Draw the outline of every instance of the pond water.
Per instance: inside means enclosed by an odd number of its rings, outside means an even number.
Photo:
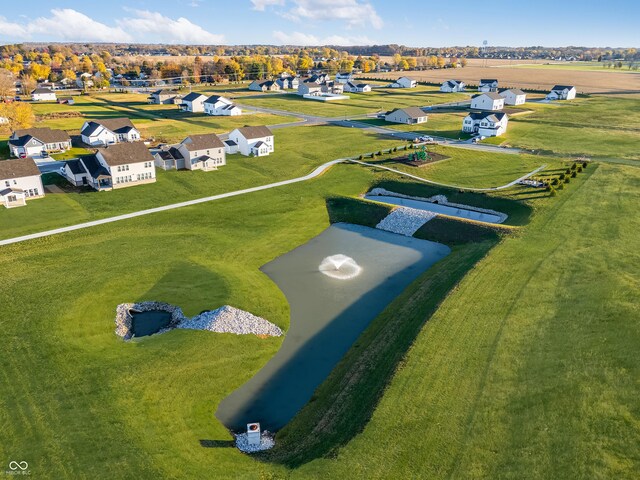
[[[245,429],[248,422],[260,422],[263,428],[275,431],[283,427],[310,399],[313,393],[372,320],[415,279],[435,263],[449,254],[451,250],[445,245],[352,224],[334,224],[309,242],[263,266],[262,270],[280,287],[290,304],[291,314],[290,328],[280,350],[254,377],[223,400],[216,413],[217,418],[230,429],[236,431]]]
[[[490,223],[501,223],[501,217],[494,214],[481,212],[423,201],[383,195],[365,195],[365,199],[401,206],[443,214],[456,217],[480,221]]]
[[[151,335],[167,327],[171,321],[172,314],[169,312],[158,310],[152,310],[154,311],[135,312],[131,312],[132,316],[132,330],[135,337],[139,337]]]

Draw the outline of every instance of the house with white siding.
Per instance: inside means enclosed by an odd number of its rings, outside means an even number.
[[[401,77],[389,86],[392,88],[414,88],[418,85],[417,84],[416,80],[411,79],[407,77]]]
[[[343,90],[344,92],[355,93],[364,93],[371,92],[371,85],[364,83],[360,83],[356,84],[352,82],[348,82],[344,84]]]
[[[275,80],[281,90],[297,89],[299,84],[299,78],[291,76],[283,76]]]
[[[466,133],[478,134],[485,137],[494,136],[500,136],[506,131],[508,122],[508,115],[503,112],[494,112],[486,111],[484,112],[470,112],[463,120],[463,124],[462,131]]]
[[[385,115],[385,121],[394,123],[409,124],[418,124],[427,122],[428,116],[420,107],[408,107],[406,108],[400,108],[393,110]]]
[[[297,91],[297,95],[303,96],[306,95],[320,95],[322,92],[322,86],[314,82],[307,82],[303,81],[299,83]]]
[[[180,107],[182,111],[186,111],[194,113],[200,112],[204,112],[204,103],[207,98],[204,94],[193,92],[188,94],[181,99]]]
[[[498,80],[496,79],[481,79],[479,82],[478,87],[478,91],[481,92],[497,92],[498,88]]]
[[[265,92],[270,91],[279,91],[280,89],[279,84],[274,81],[270,80],[266,81],[255,80],[248,86],[249,90]]]
[[[80,159],[76,158],[77,159],[68,160],[64,162],[64,166],[61,168],[61,172],[66,179],[74,186],[85,186],[89,185],[89,174]]]
[[[135,142],[141,139],[139,132],[128,118],[124,117],[112,118],[107,119],[86,121],[81,130],[81,138],[84,143],[91,146],[102,146],[114,144],[122,142]]]
[[[465,88],[465,83],[460,80],[448,80],[443,82],[440,88],[441,92],[449,93],[458,92],[463,92]]]
[[[505,98],[499,94],[494,92],[485,93],[474,95],[471,100],[471,108],[481,110],[488,110],[495,111],[502,110],[504,107]]]
[[[9,139],[8,144],[11,156],[23,158],[28,157],[39,157],[46,153],[51,153],[67,151],[71,148],[71,139],[69,135],[66,131],[48,128],[48,127],[21,129],[13,132]]]
[[[31,97],[32,101],[57,101],[56,93],[52,90],[48,88],[40,88],[42,87],[34,89],[31,93]]]
[[[12,208],[26,205],[26,201],[36,198],[40,198],[45,195],[44,188],[41,179],[41,174],[35,162],[32,158],[27,158],[4,160],[0,161],[0,203],[6,208]]]
[[[562,85],[555,85],[552,89],[549,94],[545,97],[550,100],[568,100],[575,99],[576,95],[576,89],[574,86]]]
[[[251,127],[247,126],[233,130],[229,135],[229,139],[237,145],[239,153],[246,156],[264,156],[268,155],[274,151],[274,137],[270,129],[265,126],[255,126]]]
[[[156,182],[154,158],[142,141],[130,143],[118,143],[97,149],[95,154],[80,156],[79,158],[88,174],[88,184],[98,191],[124,188],[144,184]]]
[[[184,159],[184,168],[191,170],[200,170],[207,171],[216,170],[220,167],[226,165],[226,161],[225,146],[216,134],[202,134],[188,136],[179,144],[175,147]]]
[[[340,83],[345,84],[346,84],[353,81],[354,77],[352,72],[340,72],[336,74],[335,80]]]
[[[222,116],[237,116],[242,114],[242,110],[226,97],[214,95],[204,101],[204,112],[209,115]]]
[[[526,93],[519,89],[505,89],[499,93],[504,99],[504,103],[507,105],[523,105],[526,101]]]
[[[175,91],[166,89],[162,89],[153,92],[149,95],[148,99],[149,103],[154,104],[180,104],[182,96]]]

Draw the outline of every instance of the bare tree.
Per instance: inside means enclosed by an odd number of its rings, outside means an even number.
[[[15,78],[13,74],[8,70],[4,69],[0,69],[0,100],[15,96]]]

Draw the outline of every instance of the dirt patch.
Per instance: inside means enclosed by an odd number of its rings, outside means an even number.
[[[70,111],[66,112],[56,112],[36,115],[39,121],[52,119],[67,118],[83,117],[84,115],[83,113],[76,111]]]

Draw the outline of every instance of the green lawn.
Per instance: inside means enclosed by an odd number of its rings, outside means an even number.
[[[240,103],[244,104],[329,117],[351,116],[362,115],[373,112],[390,110],[397,108],[412,106],[429,106],[437,104],[467,100],[469,95],[461,93],[441,93],[438,89],[433,87],[420,86],[412,89],[394,89],[388,88],[376,89],[368,93],[346,93],[351,99],[342,101],[323,102],[304,99],[298,95],[274,96],[270,98],[243,98]]]
[[[435,135],[455,139],[465,139],[470,138],[470,135],[462,132],[461,129],[463,120],[467,113],[466,112],[454,113],[442,113],[428,112],[428,121],[425,123],[408,125],[404,124],[398,124],[387,122],[382,119],[366,119],[358,120],[359,122],[404,131],[412,131],[421,134]]]

